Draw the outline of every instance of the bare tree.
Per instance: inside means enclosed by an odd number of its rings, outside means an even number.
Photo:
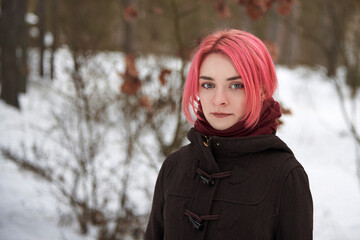
[[[336,1],[336,0],[327,1],[323,0],[316,0],[309,5],[309,1],[302,1],[300,6],[303,13],[312,12],[317,20],[306,21],[310,18],[300,17],[298,24],[290,19],[280,18],[289,31],[296,33],[300,38],[312,44],[315,48],[311,52],[319,52],[322,57],[314,57],[311,54],[312,60],[325,67],[327,77],[333,81],[338,97],[344,119],[349,132],[353,138],[355,143],[356,159],[356,168],[359,180],[360,182],[360,127],[357,122],[358,108],[356,102],[358,98],[360,82],[360,2],[355,0]],[[338,67],[344,67],[345,71],[344,82],[337,73]],[[349,107],[345,106],[350,102]]]
[[[45,12],[46,14],[45,7],[45,1],[43,0],[39,0],[37,3],[37,7],[36,11],[39,17],[38,26],[39,30],[38,43],[40,60],[39,61],[39,75],[43,77],[44,75],[44,60],[45,44],[44,39],[45,41],[46,21],[46,17]]]
[[[18,93],[25,90],[27,74],[27,68],[26,55],[27,57],[26,40],[27,37],[25,23],[25,10],[28,2],[24,0],[3,0],[1,3],[1,52],[1,98],[7,103],[16,107],[19,107],[18,97]]]
[[[51,29],[53,36],[53,42],[51,48],[50,70],[50,78],[53,79],[55,78],[55,67],[54,63],[55,59],[55,53],[58,47],[58,33],[59,29],[57,21],[57,16],[58,0],[52,0],[51,3]]]

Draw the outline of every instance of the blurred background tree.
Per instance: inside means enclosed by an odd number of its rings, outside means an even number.
[[[25,0],[18,1],[6,0],[1,0],[1,7],[0,30],[1,56],[0,77],[1,83],[1,99],[2,99],[9,104],[18,108],[19,104],[17,96],[21,92],[26,92],[27,70],[27,27],[25,21],[25,16],[27,9],[27,1]]]
[[[202,0],[198,1],[156,0],[150,2],[141,0],[114,0],[104,1],[86,0],[72,1],[66,0],[62,1],[54,0],[49,1],[39,0],[2,0],[1,28],[2,32],[2,66],[6,66],[9,71],[2,72],[3,86],[2,96],[9,95],[12,90],[7,90],[6,74],[11,74],[12,67],[7,66],[15,54],[12,45],[21,46],[23,50],[22,58],[26,60],[26,53],[29,23],[25,23],[25,14],[31,12],[37,15],[38,20],[35,26],[38,33],[34,36],[30,36],[30,42],[29,47],[39,49],[40,55],[39,75],[44,76],[44,52],[46,48],[55,50],[65,45],[73,52],[75,58],[74,64],[78,63],[77,56],[89,54],[105,50],[131,52],[139,55],[148,54],[160,54],[178,56],[183,55],[187,60],[192,49],[196,46],[202,37],[215,29],[224,28],[235,28],[247,30],[281,48],[277,50],[279,64],[290,66],[301,64],[312,66],[323,65],[328,69],[329,76],[334,75],[336,69],[340,66],[352,64],[348,59],[351,51],[358,56],[356,49],[350,49],[357,42],[355,30],[359,29],[358,25],[359,5],[357,0],[335,1],[316,0],[312,2],[287,0],[263,0],[259,1],[243,0]],[[354,95],[359,84],[355,69],[348,72],[355,77],[346,82],[354,89]],[[26,67],[20,67],[22,75],[26,75]],[[46,37],[51,39],[46,45]],[[13,56],[6,57],[11,51]],[[176,23],[170,19],[179,19]],[[302,51],[307,48],[312,51]]]

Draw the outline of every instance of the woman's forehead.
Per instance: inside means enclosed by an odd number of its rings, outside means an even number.
[[[200,67],[200,75],[206,74],[217,75],[229,75],[229,77],[235,77],[233,76],[239,74],[233,63],[229,57],[223,54],[215,53],[212,54],[209,54],[203,61]]]

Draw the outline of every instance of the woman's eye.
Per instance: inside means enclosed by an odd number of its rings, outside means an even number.
[[[234,83],[236,84],[232,84],[231,87],[233,89],[239,89],[244,88],[244,84],[240,83]]]
[[[213,88],[214,88],[214,85],[209,83],[203,83],[201,86],[206,89]]]

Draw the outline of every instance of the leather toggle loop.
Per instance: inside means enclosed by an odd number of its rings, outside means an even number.
[[[202,223],[204,220],[209,221],[214,220],[218,220],[220,216],[221,215],[207,215],[199,216],[191,211],[187,209],[185,209],[185,215],[188,216],[189,220],[192,224],[194,228],[200,231],[204,229],[204,225]]]
[[[202,182],[203,183],[208,185],[209,186],[213,186],[215,183],[214,179],[218,179],[227,177],[231,176],[231,171],[222,172],[213,174],[209,174],[202,170],[203,169],[197,168],[197,175],[198,173]]]

